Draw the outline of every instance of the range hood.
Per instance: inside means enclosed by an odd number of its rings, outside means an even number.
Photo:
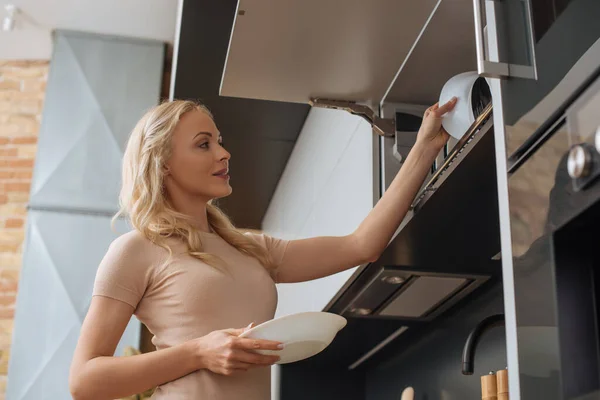
[[[352,301],[347,304],[342,311],[342,315],[353,316],[369,316],[385,318],[390,317],[428,321],[434,318],[453,305],[459,300],[489,279],[487,275],[456,274],[404,269],[394,267],[382,266]]]

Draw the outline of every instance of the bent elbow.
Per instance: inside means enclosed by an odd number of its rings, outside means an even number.
[[[372,263],[378,260],[383,250],[376,247],[371,244],[367,241],[357,232],[356,232],[351,235],[352,247],[354,250],[355,256],[359,262],[357,265]]]
[[[366,262],[364,263],[372,263],[377,261],[380,257],[380,252],[375,252],[377,253],[368,254],[366,258]]]
[[[79,386],[70,383],[69,388],[70,393],[73,400],[86,400],[84,395],[83,395],[82,391]]]
[[[73,400],[93,400],[93,396],[86,390],[86,386],[79,375],[75,374],[71,374],[69,378],[69,390]]]
[[[86,397],[84,391],[79,383],[73,382],[75,381],[70,380],[69,383],[69,390],[73,400],[86,400]]]
[[[361,264],[373,263],[379,259],[381,255],[381,251],[378,249],[366,249],[362,252],[361,257]]]

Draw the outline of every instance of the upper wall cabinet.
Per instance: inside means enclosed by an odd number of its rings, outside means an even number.
[[[306,103],[313,97],[352,101],[373,105],[385,102],[428,104],[435,102],[444,83],[455,74],[476,69],[474,16],[472,0],[376,0],[370,1],[298,0],[294,1],[260,0],[240,0],[232,34],[221,86],[221,95],[226,96]]]
[[[221,95],[226,96],[306,103],[313,97],[320,97],[376,104],[380,102],[437,3],[438,0],[409,1],[405,0],[349,0],[345,1],[329,0],[292,0],[288,1],[268,0],[240,0],[234,25],[221,86]]]

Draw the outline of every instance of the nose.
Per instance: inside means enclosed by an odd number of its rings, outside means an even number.
[[[219,147],[218,157],[219,161],[228,161],[231,157],[231,155],[224,147],[220,146]]]

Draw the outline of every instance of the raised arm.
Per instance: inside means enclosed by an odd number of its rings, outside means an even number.
[[[286,283],[307,281],[327,276],[377,259],[385,248],[400,224],[405,217],[434,160],[448,139],[448,135],[441,126],[442,115],[454,108],[456,99],[440,107],[436,104],[426,111],[416,142],[395,178],[380,200],[355,231],[350,235],[338,237],[317,237],[290,241],[278,271],[278,282]]]

